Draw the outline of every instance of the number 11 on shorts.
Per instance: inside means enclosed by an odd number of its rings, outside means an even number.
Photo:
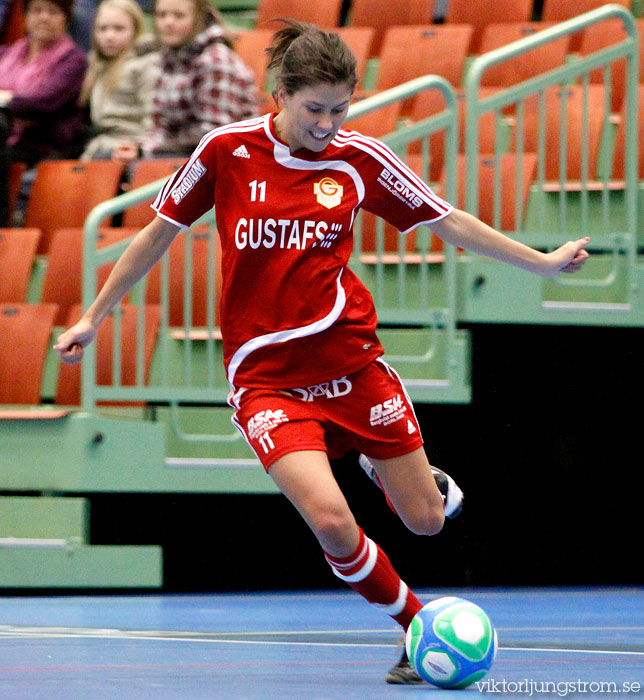
[[[269,449],[274,449],[275,446],[268,432],[266,432],[259,437],[259,441],[266,454],[271,450]]]

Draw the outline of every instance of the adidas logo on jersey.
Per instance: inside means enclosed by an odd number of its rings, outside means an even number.
[[[244,158],[250,158],[250,156],[245,146],[246,145],[242,145],[235,149],[232,154],[234,156]]]
[[[410,434],[410,435],[416,432],[416,428],[414,424],[413,424],[411,420],[408,420],[408,425],[407,423],[408,430],[408,434]]]

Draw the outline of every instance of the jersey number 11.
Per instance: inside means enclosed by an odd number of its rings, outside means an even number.
[[[251,201],[253,202],[257,201],[264,202],[266,197],[266,181],[259,182],[255,180],[249,183],[249,187],[251,188]]]

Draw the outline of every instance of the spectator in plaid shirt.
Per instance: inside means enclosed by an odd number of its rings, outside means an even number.
[[[137,143],[125,143],[113,151],[113,158],[127,163],[137,157],[155,157],[189,155],[206,133],[215,128],[233,122],[257,116],[256,91],[252,72],[235,53],[216,12],[207,0],[157,0],[155,8],[156,31],[162,46],[160,72],[155,89],[152,110],[153,128]]]

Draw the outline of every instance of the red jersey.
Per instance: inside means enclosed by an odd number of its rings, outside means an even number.
[[[260,118],[232,124],[208,132],[185,165],[165,185],[152,206],[160,217],[186,228],[215,205],[217,224],[222,246],[222,293],[220,311],[225,367],[232,387],[288,388],[312,385],[358,371],[384,352],[376,334],[377,320],[372,296],[348,266],[353,243],[352,228],[358,209],[363,207],[406,232],[420,224],[444,218],[453,208],[439,197],[381,142],[353,131],[341,131],[320,154],[302,148],[294,154],[275,132],[272,113]]]

